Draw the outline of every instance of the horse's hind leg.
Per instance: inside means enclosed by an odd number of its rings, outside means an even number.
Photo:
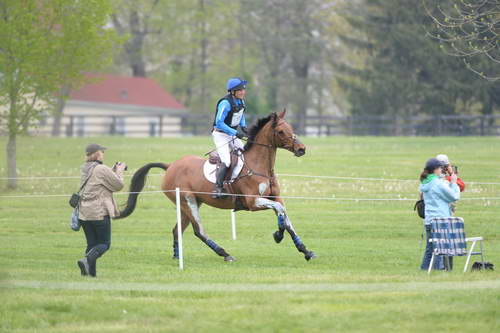
[[[201,223],[201,219],[199,213],[199,205],[195,197],[189,194],[185,196],[186,201],[186,205],[182,207],[186,215],[189,216],[195,235],[208,246],[218,255],[224,257],[224,261],[235,261],[235,258],[229,255],[225,250],[212,240],[208,238],[208,236],[205,232],[203,227]]]
[[[269,208],[274,210],[278,218],[278,230],[273,235],[274,239],[278,244],[283,238],[285,229],[289,233],[298,251],[302,252],[306,260],[309,260],[316,257],[315,253],[308,250],[297,234],[293,227],[292,223],[288,216],[286,212],[285,206],[281,200],[277,200],[275,201],[264,198],[259,198],[255,200],[255,206],[260,207],[264,207]]]
[[[173,259],[179,259],[179,255],[178,236],[178,224],[176,223],[172,231],[173,235]],[[183,213],[181,215],[181,219],[182,233],[183,233],[189,224],[190,221],[189,216]]]

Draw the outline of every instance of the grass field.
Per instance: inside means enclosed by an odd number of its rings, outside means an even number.
[[[75,261],[82,256],[85,242],[83,232],[72,232],[67,225],[71,209],[67,204],[68,196],[78,188],[78,179],[19,180],[19,189],[8,191],[4,180],[0,182],[1,195],[68,194],[64,197],[0,198],[0,330],[7,332],[72,332],[101,331],[105,332],[228,331],[337,331],[341,332],[424,331],[500,331],[500,199],[469,200],[476,197],[500,197],[500,185],[483,185],[470,182],[500,182],[500,138],[406,138],[336,137],[325,139],[304,138],[308,153],[300,159],[283,150],[278,154],[277,173],[416,180],[407,182],[281,177],[282,194],[289,196],[344,198],[417,198],[417,178],[426,158],[445,152],[457,166],[467,186],[456,212],[465,219],[467,236],[484,235],[487,260],[498,265],[495,272],[461,273],[465,258],[457,258],[454,272],[433,272],[431,276],[418,270],[424,246],[419,244],[423,224],[413,211],[413,201],[385,201],[287,200],[288,213],[304,243],[319,256],[308,263],[296,250],[287,235],[281,244],[274,244],[272,233],[277,228],[274,212],[237,212],[238,240],[231,240],[230,213],[203,206],[201,211],[203,223],[208,234],[238,260],[227,264],[195,237],[189,227],[184,238],[185,271],[180,271],[171,256],[172,240],[171,230],[175,222],[175,207],[159,193],[141,195],[135,214],[125,220],[113,221],[112,249],[98,261],[98,279],[81,277]],[[210,138],[141,139],[108,138],[93,139],[21,138],[18,145],[18,165],[20,176],[78,176],[84,146],[92,140],[109,147],[105,162],[126,161],[130,173],[147,162],[170,162],[186,154],[201,155],[212,147]],[[160,176],[154,170],[145,190],[158,190]],[[5,176],[5,138],[0,138],[1,175]],[[116,195],[122,203],[126,196]]]

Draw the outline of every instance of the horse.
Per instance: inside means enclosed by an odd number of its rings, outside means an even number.
[[[308,250],[296,232],[287,213],[284,202],[280,195],[280,186],[274,170],[277,149],[282,148],[291,152],[298,157],[305,155],[306,147],[295,135],[292,127],[285,119],[286,109],[278,114],[274,112],[268,116],[260,119],[250,128],[247,142],[244,147],[244,164],[241,171],[232,183],[224,185],[227,193],[223,198],[214,199],[211,194],[214,185],[203,176],[203,166],[206,159],[196,156],[186,156],[170,164],[160,163],[150,163],[143,166],[134,173],[130,186],[130,191],[126,205],[117,218],[124,218],[130,215],[135,209],[138,196],[144,187],[147,174],[151,168],[160,168],[166,171],[162,178],[161,189],[167,198],[176,204],[176,197],[175,188],[180,188],[181,194],[181,227],[183,232],[191,222],[195,235],[218,255],[230,262],[236,260],[207,235],[203,228],[199,212],[200,207],[203,203],[216,208],[225,209],[257,211],[268,209],[273,209],[277,217],[278,223],[278,230],[272,234],[276,243],[280,243],[284,237],[285,230],[289,233],[298,251],[304,254],[304,259],[309,260],[315,258],[314,252]],[[173,259],[178,258],[177,222],[173,229]]]

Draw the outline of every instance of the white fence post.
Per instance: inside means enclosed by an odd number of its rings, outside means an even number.
[[[183,259],[183,254],[182,233],[182,227],[180,201],[180,190],[177,186],[176,191],[176,200],[177,222],[177,232],[178,240],[179,270],[183,270],[184,266]]]
[[[232,210],[231,213],[231,219],[232,235],[232,239],[235,240],[236,240],[236,215],[234,210]]]

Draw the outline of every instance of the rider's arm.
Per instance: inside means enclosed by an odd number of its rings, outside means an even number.
[[[224,100],[219,104],[216,117],[215,127],[229,135],[234,136],[236,135],[237,131],[228,126],[224,121],[227,116],[229,112],[231,107],[228,101]]]

